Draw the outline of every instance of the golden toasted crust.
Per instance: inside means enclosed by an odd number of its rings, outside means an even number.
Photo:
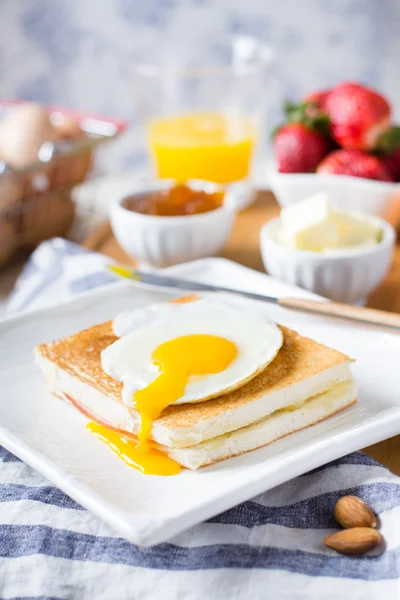
[[[277,356],[267,368],[244,386],[217,398],[202,402],[190,404],[173,405],[164,410],[157,422],[168,428],[189,428],[200,421],[209,419],[227,411],[235,410],[239,406],[253,401],[262,396],[289,386],[348,360],[347,356],[305,337],[290,329],[280,325],[284,338],[283,345]],[[100,357],[101,351],[117,339],[112,330],[112,325],[109,321],[82,331],[72,336],[50,344],[42,344],[35,349],[38,354],[51,361],[71,375],[94,387],[101,392],[122,402],[122,383],[115,381],[102,370]]]
[[[86,383],[91,385],[106,395],[121,400],[123,384],[113,379],[102,370],[100,357],[101,351],[118,339],[112,331],[112,320],[94,326],[71,336],[49,344],[42,344],[36,347],[36,353],[52,362],[69,374]]]

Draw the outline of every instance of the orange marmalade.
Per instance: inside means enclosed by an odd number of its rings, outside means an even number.
[[[124,207],[131,211],[143,214],[158,216],[183,216],[207,212],[221,207],[223,203],[224,193],[220,192],[208,193],[202,190],[196,190],[184,184],[179,184],[171,188],[154,192],[140,194],[127,197],[124,201]]]

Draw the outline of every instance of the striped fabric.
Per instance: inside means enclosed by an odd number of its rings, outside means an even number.
[[[139,548],[119,537],[108,527],[3,448],[0,455],[0,599],[21,599],[171,600],[314,599],[341,600],[400,599],[400,480],[366,455],[354,453],[267,492],[183,533],[166,543],[150,548]],[[7,308],[9,313],[59,299],[110,281],[101,269],[105,259],[60,240],[52,240],[39,247],[32,257]],[[387,547],[386,552],[378,556],[359,558],[342,557],[325,548],[321,539],[336,528],[331,513],[336,500],[344,494],[354,494],[367,501],[380,516]]]

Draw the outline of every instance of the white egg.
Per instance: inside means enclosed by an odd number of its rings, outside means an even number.
[[[0,122],[0,143],[2,159],[11,165],[15,168],[22,168],[27,166],[34,161],[38,159],[38,154],[41,147],[44,142],[55,142],[58,138],[56,130],[50,122],[47,112],[41,105],[34,103],[25,103],[13,107],[3,118]]]
[[[256,302],[221,294],[204,296],[197,301],[179,304],[169,303],[155,304],[142,309],[124,312],[116,317],[113,324],[114,333],[121,338],[101,352],[102,369],[113,378],[124,383],[123,400],[128,406],[132,406],[132,396],[138,390],[144,388],[157,378],[159,371],[152,361],[152,353],[162,343],[183,336],[195,334],[207,334],[221,337],[234,343],[237,349],[237,356],[223,371],[200,377],[193,377],[186,386],[184,394],[176,402],[177,404],[203,401],[218,396],[241,386],[267,367],[277,354],[283,342],[282,332],[278,326],[268,318],[265,307]]]

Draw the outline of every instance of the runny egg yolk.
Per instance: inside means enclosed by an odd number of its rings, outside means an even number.
[[[141,417],[141,425],[138,436],[139,442],[144,450],[150,439],[152,422],[159,417],[161,413],[166,407],[175,402],[184,395],[186,386],[193,376],[203,376],[218,373],[226,369],[237,356],[237,348],[234,343],[221,337],[204,334],[196,334],[179,337],[163,343],[155,349],[152,355],[152,361],[159,369],[160,373],[156,379],[146,387],[136,392],[133,399],[133,404]]]
[[[159,369],[159,375],[149,385],[135,393],[133,399],[133,404],[140,416],[141,422],[137,443],[130,440],[119,433],[111,431],[104,426],[93,423],[89,423],[88,427],[93,434],[104,442],[128,464],[147,474],[172,475],[180,471],[180,466],[165,454],[156,448],[151,439],[151,432],[153,421],[158,418],[164,409],[175,402],[184,395],[186,386],[193,377],[199,377],[218,373],[224,371],[233,361],[237,355],[237,348],[234,343],[222,337],[206,334],[191,334],[169,340],[159,345],[152,354],[152,361]]]

